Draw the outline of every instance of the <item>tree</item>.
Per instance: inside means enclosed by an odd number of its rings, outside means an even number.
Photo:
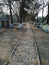
[[[10,14],[11,20],[11,24],[13,24],[12,12],[11,1],[12,0],[7,0],[9,5]]]
[[[20,3],[20,17],[21,23],[23,21],[25,12],[24,10],[25,4],[25,0],[21,0],[23,1]]]
[[[47,24],[49,24],[49,3],[48,6],[48,13]]]

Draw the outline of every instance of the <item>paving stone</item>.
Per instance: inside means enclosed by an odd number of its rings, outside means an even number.
[[[6,61],[10,54],[16,43],[18,39],[20,39],[22,34],[24,33],[22,31],[18,31],[16,29],[15,32],[13,28],[13,30],[9,29],[5,30],[7,31],[3,31],[5,32],[1,34],[0,37],[0,58],[1,62],[0,60],[0,65],[3,65]]]
[[[35,47],[34,47],[34,39],[33,39],[33,34],[32,34],[32,31],[30,30],[30,27],[27,28],[27,30],[23,36],[23,37],[20,42],[14,54],[13,54],[13,56],[11,57],[11,59],[10,59],[11,62],[10,63],[9,65],[13,65],[13,63],[15,63],[14,65],[38,65],[38,59],[37,59],[37,50],[35,49]],[[29,26],[29,25],[28,25]],[[30,34],[31,33],[31,34]],[[15,62],[16,62],[16,63]]]

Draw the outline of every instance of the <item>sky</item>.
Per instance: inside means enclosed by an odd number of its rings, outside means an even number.
[[[48,7],[47,5],[44,9],[43,15],[45,18],[48,13]],[[42,11],[41,9],[38,15],[38,17],[42,17]]]
[[[45,17],[48,13],[48,7],[47,5],[44,9],[43,16]],[[40,10],[38,16],[38,17],[42,17],[42,10]],[[48,1],[49,0],[44,0],[45,5]],[[42,1],[43,0],[41,0],[41,1]]]

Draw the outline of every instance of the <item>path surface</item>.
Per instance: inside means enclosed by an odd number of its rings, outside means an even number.
[[[37,51],[35,46],[34,35],[35,33],[36,40],[39,48],[39,49],[42,62],[43,65],[49,65],[49,34],[47,34],[40,30],[36,27],[33,25],[31,25],[32,26],[32,30],[31,30],[30,25],[30,24],[27,23],[24,28],[25,30],[20,31],[15,29],[8,29],[5,31],[3,32],[5,33],[0,34],[0,65],[3,65],[5,63],[9,56],[15,46],[16,43],[17,45],[17,40],[18,42],[20,38],[21,40],[18,44],[20,45],[17,46],[15,51],[11,58],[10,57],[9,64],[7,65],[39,65],[38,62],[38,56]],[[24,34],[23,36],[21,35]],[[34,31],[34,34],[33,33]]]
[[[0,51],[1,49],[0,54],[0,60],[1,60],[0,64],[3,65],[3,64],[7,59],[13,48],[16,43],[18,38],[20,38],[21,38],[21,40],[18,44],[19,44],[15,51],[15,52],[12,56],[9,61],[9,64],[7,65],[38,65],[37,52],[35,47],[34,46],[34,40],[32,30],[30,29],[30,25],[27,23],[24,28],[26,29],[25,34],[23,35],[22,39],[21,36],[24,32],[22,31],[18,31],[11,29],[13,30],[10,29],[9,31],[9,29],[6,31],[1,35],[0,36],[0,43],[1,41],[0,46]]]
[[[39,49],[41,59],[42,63],[42,65],[49,65],[49,34],[44,32],[45,31],[43,31],[39,29],[33,25],[32,24],[32,28],[35,35],[36,39]]]
[[[32,32],[30,28],[30,25],[28,24],[26,24],[27,31],[25,33],[19,44],[19,45],[16,50],[14,54],[10,60],[10,61],[9,65],[38,65],[37,52],[35,47],[34,46],[34,40]]]
[[[24,31],[25,30],[19,31],[15,29],[7,29],[2,33],[0,33],[0,65],[3,65],[4,63],[5,62],[12,51],[15,45],[16,43],[17,45],[17,40],[20,39]]]

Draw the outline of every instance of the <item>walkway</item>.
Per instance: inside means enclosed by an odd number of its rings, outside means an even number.
[[[30,28],[29,24],[27,24],[27,29],[25,33],[18,46],[14,54],[10,60],[10,64],[8,65],[38,65],[38,61],[36,48],[34,46],[34,40],[32,32]]]
[[[8,59],[9,63],[8,65],[38,65],[38,61],[36,48],[34,46],[34,41],[33,34],[30,28],[30,25],[28,24],[26,24],[25,28],[26,30],[19,31],[15,29],[16,30],[12,29],[13,30],[9,29],[7,30],[1,35],[0,36],[0,43],[1,41],[0,46],[0,51],[1,49],[0,54],[0,60],[1,60],[0,64],[2,65],[7,62],[6,60],[7,60],[13,49],[16,43],[18,43],[18,47],[17,45],[16,49],[14,53],[9,60]],[[18,38],[21,39],[19,43],[17,42],[20,40],[17,41]],[[24,34],[23,36],[21,35]],[[23,33],[23,31],[24,31],[24,32]]]
[[[33,25],[32,24],[32,29],[35,35],[38,46],[39,50],[42,63],[42,65],[49,65],[49,34],[44,32],[45,31],[43,31],[39,29]]]
[[[5,31],[3,31],[5,32],[0,35],[0,65],[4,65],[4,63],[6,63],[8,61],[9,62],[8,65],[39,65],[39,63],[38,59],[39,61],[38,56],[37,50],[35,45],[36,43],[34,39],[34,35],[35,33],[36,40],[39,48],[41,60],[42,60],[42,64],[45,65],[49,65],[49,34],[44,33],[44,32],[39,30],[38,28],[33,25],[31,25],[32,29],[30,28],[30,24],[27,23],[24,28],[23,30],[9,29],[8,29]],[[8,59],[8,58],[10,55],[15,46],[16,45],[17,45],[18,43],[18,45],[15,50],[13,54],[12,55],[9,60]]]

